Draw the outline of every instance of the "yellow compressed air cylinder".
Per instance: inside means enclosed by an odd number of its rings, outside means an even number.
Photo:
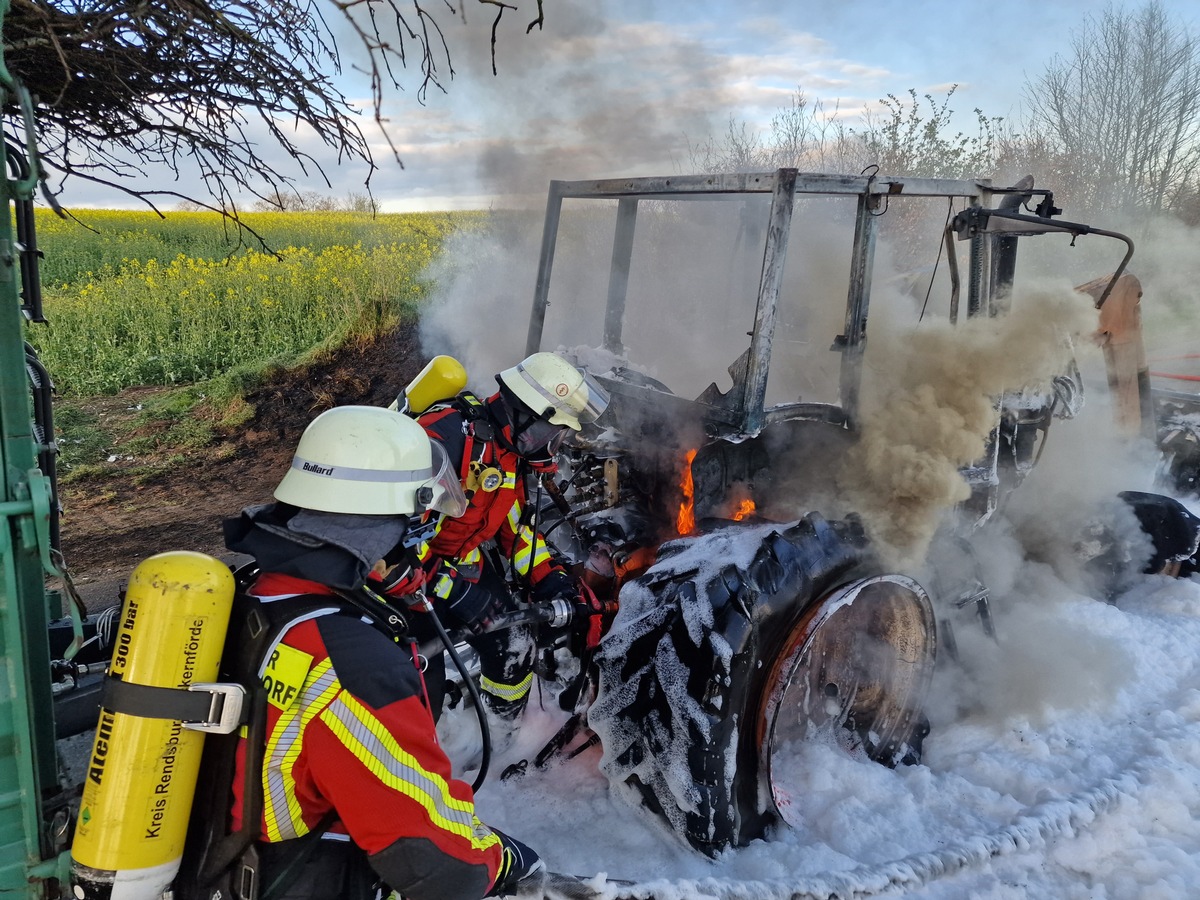
[[[72,853],[72,895],[80,900],[157,900],[179,871],[205,735],[183,727],[179,721],[120,713],[102,706],[84,784]],[[141,562],[130,576],[108,677],[132,684],[185,689],[190,685],[216,680],[236,585],[229,567],[207,554],[180,551],[155,555]]]
[[[407,412],[414,414],[422,413],[435,402],[452,398],[466,387],[468,378],[465,368],[458,360],[446,355],[437,355],[429,362],[405,388],[404,393],[407,400]]]

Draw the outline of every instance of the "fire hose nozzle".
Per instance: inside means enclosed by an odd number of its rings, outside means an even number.
[[[558,628],[569,624],[575,616],[574,604],[563,598],[555,598],[548,601],[530,604],[524,608],[501,613],[491,618],[483,633],[489,633],[527,624],[545,624],[553,628]]]
[[[548,608],[549,617],[545,622],[552,628],[557,628],[562,627],[568,624],[572,621],[574,614],[574,606],[562,597],[552,599],[549,603]]]

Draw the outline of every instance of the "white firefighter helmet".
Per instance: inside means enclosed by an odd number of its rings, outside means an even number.
[[[274,492],[275,499],[304,509],[347,514],[388,516],[421,514],[428,508],[454,517],[463,514],[467,505],[459,479],[441,445],[431,441],[417,421],[397,412],[377,407],[341,406],[322,413],[308,425],[297,446],[291,466]]]
[[[548,421],[553,424],[566,426],[576,431],[580,430],[581,424],[594,422],[608,405],[608,395],[592,377],[554,353],[538,352],[498,374],[496,379],[539,418],[549,413]]]

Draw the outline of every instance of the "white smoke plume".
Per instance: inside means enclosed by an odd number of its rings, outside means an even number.
[[[1018,558],[1005,556],[1015,580],[1012,592],[993,591],[990,604],[997,634],[991,636],[964,616],[953,623],[958,660],[938,671],[925,708],[935,727],[956,721],[1028,722],[1040,728],[1065,711],[1107,708],[1126,681],[1132,665],[1119,640],[1105,632],[1104,604],[1070,590],[1048,567],[1022,564]],[[1106,617],[1118,621],[1121,614],[1114,610]]]
[[[623,361],[682,396],[697,397],[715,377],[724,389],[731,383],[724,371],[748,346],[747,327],[752,327],[758,270],[744,259],[761,261],[763,237],[738,239],[742,204],[715,202],[650,206],[639,214],[636,246],[621,339]],[[421,322],[422,347],[428,354],[449,353],[466,364],[473,387],[487,388],[493,375],[525,355],[540,249],[543,216],[540,212],[494,211],[482,227],[461,230],[447,239],[445,251],[429,272],[436,286]],[[540,350],[564,350],[602,345],[613,240],[612,204],[599,203],[583,208],[566,203],[562,211]]]
[[[523,358],[536,274],[540,217],[528,212],[490,213],[487,227],[480,229],[468,228],[457,231],[445,241],[444,251],[431,267],[429,276],[436,286],[420,321],[421,345],[427,355],[448,354],[462,362],[467,369],[470,389],[484,397],[496,391],[493,376]]]

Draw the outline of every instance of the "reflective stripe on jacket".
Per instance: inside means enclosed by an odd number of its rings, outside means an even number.
[[[471,787],[451,777],[451,764],[437,743],[434,721],[424,701],[420,676],[409,653],[368,623],[335,608],[289,625],[263,662],[261,674],[268,691],[268,728],[263,771],[264,807],[262,839],[271,843],[306,835],[333,809],[343,832],[367,853],[373,868],[393,889],[410,898],[482,897],[495,879],[501,860],[500,839],[475,816]],[[319,585],[284,576],[261,576],[252,592],[264,602],[286,603],[289,596],[329,593]],[[239,758],[234,809],[240,811],[241,762]]]
[[[493,491],[477,490],[470,496],[467,510],[463,516],[456,518],[443,517],[434,536],[421,553],[456,563],[455,570],[450,577],[470,577],[471,567],[478,562],[471,557],[485,541],[494,539],[517,573],[534,585],[557,569],[543,537],[522,521],[526,500],[524,481],[518,475],[520,456],[496,440],[483,441],[468,434],[471,424],[461,411],[452,406],[433,410],[417,418],[428,434],[446,449],[452,463],[463,477],[471,461],[499,470],[501,477],[500,485]],[[500,402],[498,394],[485,401],[488,408]]]

